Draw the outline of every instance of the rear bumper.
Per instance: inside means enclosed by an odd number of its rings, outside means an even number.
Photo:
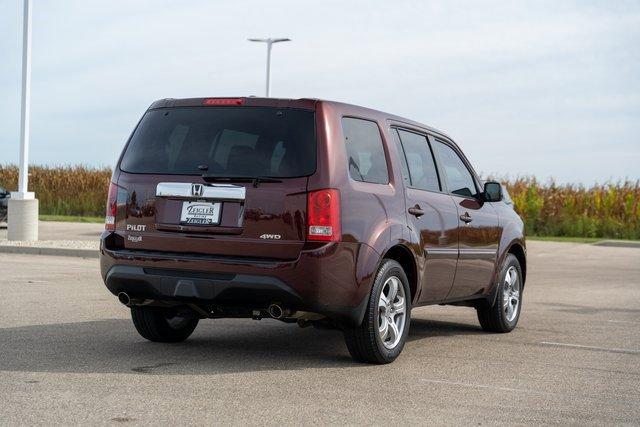
[[[225,302],[234,303],[236,299],[244,294],[245,299],[239,302],[258,304],[264,297],[272,302],[300,305],[303,301],[299,294],[276,277],[239,274],[198,273],[182,270],[170,270],[127,265],[114,265],[108,270],[105,280],[106,287],[114,294],[121,292],[126,292],[133,297],[141,297],[160,300],[177,299]]]
[[[298,259],[291,261],[264,260],[206,256],[191,254],[173,254],[158,252],[108,249],[103,238],[101,246],[101,269],[103,280],[111,293],[127,292],[132,298],[193,302],[215,306],[242,307],[253,309],[264,308],[273,303],[278,303],[287,308],[319,313],[345,324],[353,326],[361,323],[371,287],[371,282],[380,256],[367,245],[345,242],[327,244],[315,249],[302,251]]]

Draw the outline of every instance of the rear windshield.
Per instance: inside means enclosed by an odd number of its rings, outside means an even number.
[[[315,118],[313,111],[262,107],[194,107],[150,110],[143,117],[128,145],[120,166],[124,172],[156,174],[202,174],[204,168],[210,174],[234,177],[274,177],[281,178],[306,176],[314,173],[316,166]]]

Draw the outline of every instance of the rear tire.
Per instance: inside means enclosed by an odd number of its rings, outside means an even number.
[[[408,334],[410,323],[411,295],[406,274],[398,262],[392,260],[384,259],[375,277],[363,322],[359,327],[344,330],[346,346],[355,361],[376,364],[385,364],[394,361],[402,351]]]
[[[199,319],[194,317],[183,317],[175,315],[175,310],[162,307],[151,307],[131,306],[131,314],[134,326],[140,335],[149,341],[171,343],[180,342],[186,340],[193,332],[198,324]]]
[[[500,280],[497,289],[497,294],[492,307],[487,302],[477,307],[477,316],[482,329],[488,332],[505,333],[510,332],[516,327],[522,308],[522,298],[523,292],[522,271],[518,260],[514,255],[508,254],[503,263],[500,274]]]

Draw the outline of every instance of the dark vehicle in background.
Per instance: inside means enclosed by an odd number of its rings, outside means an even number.
[[[526,273],[525,245],[522,221],[504,199],[499,182],[482,183],[456,144],[444,133],[404,118],[348,104],[308,99],[226,98],[164,99],[152,104],[132,134],[113,173],[107,205],[106,228],[101,240],[101,273],[107,288],[130,308],[134,325],[142,336],[152,341],[175,342],[187,339],[202,318],[272,318],[301,325],[331,326],[343,330],[350,355],[360,362],[391,363],[401,352],[409,332],[411,308],[432,304],[449,304],[474,307],[483,330],[508,333],[518,324]]]
[[[1,187],[0,188],[0,223],[3,223],[7,221],[8,202],[10,197],[10,192],[5,189]]]

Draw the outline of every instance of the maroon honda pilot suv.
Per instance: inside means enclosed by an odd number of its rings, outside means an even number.
[[[505,200],[499,182],[482,183],[456,144],[446,134],[416,122],[363,107],[313,99],[247,98],[163,99],[152,104],[129,139],[112,176],[107,204],[106,227],[101,239],[101,274],[108,289],[130,308],[134,326],[146,340],[178,343],[188,338],[202,318],[271,318],[304,326],[329,326],[343,330],[349,352],[358,362],[389,363],[400,354],[409,332],[412,308],[432,304],[447,304],[474,307],[483,330],[507,333],[517,326],[526,274],[526,253],[522,221]]]

